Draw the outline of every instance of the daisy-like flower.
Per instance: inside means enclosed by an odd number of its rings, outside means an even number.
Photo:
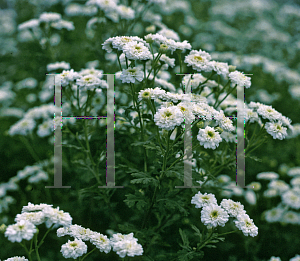
[[[159,59],[161,61],[165,63],[169,66],[173,68],[175,65],[175,58],[171,58],[167,56],[164,54],[163,53]],[[157,57],[158,53],[157,53],[153,55],[155,56],[153,57]]]
[[[136,81],[136,80],[140,82],[143,80],[143,76],[144,76],[142,71],[135,67],[133,68],[123,69],[122,74],[121,72],[120,78],[122,81],[122,83],[135,83]]]
[[[300,167],[292,167],[294,168],[290,168],[287,173],[288,176],[300,176]]]
[[[24,257],[17,256],[10,258],[9,258],[3,261],[28,261],[28,259],[27,259],[23,256]]]
[[[27,240],[31,240],[36,232],[37,231],[35,225],[30,222],[26,220],[21,220],[15,224],[11,225],[10,225],[6,228],[5,235],[7,238],[8,236],[8,240],[12,242],[20,242],[24,239]]]
[[[236,71],[229,73],[228,76],[232,83],[242,87],[249,88],[250,88],[251,84],[251,78],[246,76],[241,72],[237,71]]]
[[[262,104],[260,104],[257,110],[257,113],[263,117],[265,119],[267,119],[271,121],[279,120],[282,116],[282,114],[277,111],[270,106]]]
[[[222,110],[218,113],[219,114],[214,117],[219,125],[222,129],[227,131],[230,132],[234,131],[235,129],[235,127],[234,127],[232,122],[230,118],[225,116],[224,112]]]
[[[159,87],[155,87],[152,91],[153,97],[157,99],[165,99],[166,97],[166,91],[162,89]]]
[[[36,205],[31,203],[30,201],[27,206],[23,206],[21,213],[28,212],[37,211],[41,211],[45,209],[46,208],[52,207],[52,205],[45,204],[41,203],[42,204],[36,204]]]
[[[137,239],[133,237],[133,233],[131,233],[127,235],[123,235],[119,233],[116,234],[115,233],[111,239],[110,238],[113,249],[121,258],[123,258],[127,255],[132,257],[138,255],[142,255],[143,253],[143,249],[141,245],[137,243]]]
[[[49,207],[47,207],[43,209],[46,219],[46,224],[47,228],[51,227],[52,224],[56,224],[55,227],[62,225],[63,226],[70,226],[72,222],[72,218],[69,213],[59,210],[59,207],[55,208]]]
[[[147,89],[143,90],[140,91],[138,97],[138,99],[139,101],[143,99],[146,100],[151,100],[149,99],[153,98],[152,90],[154,89],[148,88]]]
[[[244,207],[240,202],[236,202],[230,199],[223,199],[220,204],[223,209],[225,209],[230,216],[231,217],[238,217],[236,216],[240,213],[246,213],[245,209],[244,211]]]
[[[236,220],[234,220],[236,227],[243,232],[244,235],[246,236],[250,235],[250,236],[254,237],[258,235],[258,229],[255,225],[252,219],[246,214],[243,213],[238,215]]]
[[[284,193],[283,193],[281,197],[282,197],[282,202],[287,205],[294,209],[299,209],[300,207],[300,195],[294,191],[293,190],[289,190]]]
[[[295,187],[298,187],[296,186],[300,187],[300,176],[293,178],[290,182],[291,185]]]
[[[136,36],[120,36],[122,37],[116,36],[118,37],[114,37],[113,40],[110,40],[112,45],[112,48],[118,49],[119,51],[123,51],[123,48],[127,43],[132,42],[134,41],[139,42],[146,44],[146,43],[143,39]],[[109,37],[108,41],[110,39]],[[106,40],[104,43],[105,44]]]
[[[159,30],[157,33],[166,37],[167,38],[172,39],[176,41],[180,41],[179,35],[173,30],[166,28],[162,28],[164,29]]]
[[[70,69],[72,70],[62,70],[64,71],[60,74],[61,78],[61,84],[63,87],[67,85],[71,82],[81,77],[80,76],[77,72],[74,72],[74,69]]]
[[[208,205],[213,204],[217,205],[217,201],[214,194],[208,193],[210,194],[204,193],[203,195],[200,191],[192,197],[191,203],[196,205],[195,208],[201,208]]]
[[[284,212],[284,209],[280,208],[281,207],[277,207],[272,209],[271,209],[264,212],[263,215],[266,221],[270,223],[276,222],[281,220],[282,216]]]
[[[58,20],[60,21],[54,22],[53,22],[50,24],[51,26],[52,27],[59,30],[64,29],[68,29],[66,30],[70,31],[75,29],[74,25],[72,21]]]
[[[18,25],[18,30],[22,30],[29,29],[37,28],[39,25],[40,21],[37,19],[31,19],[31,20],[24,22],[23,23]]]
[[[278,174],[274,172],[262,172],[258,174],[257,174],[256,178],[258,179],[273,180],[277,179],[279,178],[279,174]]]
[[[212,70],[212,66],[209,62],[211,58],[211,56],[206,52],[201,50],[197,51],[196,50],[192,50],[189,54],[190,55],[185,56],[185,58],[184,62],[188,64],[188,66],[192,66],[193,69],[199,71],[203,71],[208,72]]]
[[[68,70],[70,69],[70,64],[63,61],[62,62],[58,62],[49,64],[47,66],[47,71],[51,71],[59,69],[63,69]]]
[[[268,189],[264,191],[263,196],[267,198],[270,198],[278,196],[279,194],[278,190],[271,188],[272,189]]]
[[[106,254],[110,252],[111,250],[111,246],[110,241],[106,235],[101,234],[97,232],[95,232],[91,235],[90,240],[90,242],[97,247],[100,251],[101,252],[105,252]]]
[[[37,133],[39,137],[44,137],[49,135],[53,132],[52,131],[53,120],[47,120],[49,121],[44,121],[43,123],[38,126],[38,128]]]
[[[222,140],[221,136],[220,135],[217,131],[214,130],[214,128],[208,126],[204,129],[199,129],[199,132],[197,136],[197,140],[200,141],[200,145],[205,147],[203,148],[208,149],[206,148],[216,149],[219,145],[219,144]]]
[[[185,118],[186,119],[190,122],[194,121],[195,117],[195,116],[192,111],[192,107],[191,107],[190,103],[180,102],[177,106],[181,111],[183,114]]]
[[[155,78],[155,84],[162,86],[164,88],[170,90],[168,91],[173,91],[175,92],[176,90],[175,86],[167,81],[163,79]]]
[[[167,108],[163,107],[159,109],[158,110],[154,116],[154,120],[157,126],[158,126],[163,129],[169,130],[173,130],[175,127],[180,125],[184,120],[184,116],[183,114],[177,106],[172,106]]]
[[[281,123],[282,122],[267,122],[265,126],[266,131],[274,138],[272,139],[278,139],[283,140],[287,135],[287,128],[283,127]]]
[[[282,217],[280,221],[280,222],[284,223],[293,224],[300,224],[300,218],[299,214],[293,211],[287,211]]]
[[[229,216],[227,212],[222,208],[216,204],[210,204],[208,205],[203,207],[202,211],[201,212],[201,222],[205,224],[204,225],[211,227],[215,227],[220,226],[224,227],[226,222],[229,220]]]
[[[141,42],[138,43],[137,41],[133,41],[129,42],[123,46],[123,51],[128,59],[135,60],[146,60],[151,59],[152,56],[151,53],[147,47]]]
[[[229,73],[229,67],[227,63],[219,62],[215,61],[211,61],[210,63],[213,69],[218,75],[223,75],[221,76],[226,77]]]
[[[257,112],[255,112],[251,109],[246,109],[244,110],[245,118],[245,122],[249,122],[248,121],[251,123],[254,123],[255,121],[259,121],[259,118]]]
[[[36,123],[33,119],[29,118],[23,118],[16,123],[10,127],[9,132],[8,132],[10,136],[19,135],[24,135],[24,136],[31,132],[35,128],[36,124]]]
[[[79,86],[83,88],[83,90],[91,90],[101,86],[101,80],[97,77],[94,75],[90,74],[82,77],[76,80],[76,84]]]
[[[59,20],[61,20],[61,14],[52,12],[45,12],[41,14],[39,18],[39,22],[44,22],[48,23],[51,22],[55,22]]]
[[[268,185],[269,188],[272,188],[277,190],[280,194],[288,190],[289,190],[289,185],[283,181],[281,180],[275,180],[271,181]]]
[[[131,8],[124,5],[118,5],[116,10],[118,14],[119,14],[121,18],[128,20],[133,20],[135,17],[135,11]]]
[[[26,220],[37,226],[38,225],[42,224],[45,220],[45,216],[43,212],[41,211],[37,211],[39,212],[26,212],[19,214],[18,213],[15,219],[15,222],[20,222],[22,220]]]
[[[66,258],[71,258],[76,259],[76,258],[81,256],[86,253],[87,253],[87,246],[83,241],[79,239],[75,239],[74,241],[67,240],[69,241],[63,245],[62,245],[61,249],[62,255]]]

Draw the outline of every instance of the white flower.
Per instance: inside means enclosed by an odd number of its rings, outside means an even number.
[[[251,84],[251,78],[246,76],[241,72],[237,71],[235,71],[228,74],[229,78],[233,84],[237,84],[239,86],[247,88],[250,88]]]
[[[122,74],[121,72],[120,78],[122,81],[122,83],[135,83],[136,80],[140,82],[143,80],[143,76],[144,76],[142,71],[135,67],[133,68],[123,69]]]
[[[300,207],[300,195],[293,190],[288,190],[281,196],[282,198],[282,202],[287,205],[294,209],[299,209]]]
[[[23,256],[24,257],[17,256],[10,258],[9,258],[3,261],[28,261],[28,259],[27,259]]]
[[[258,228],[254,225],[253,221],[248,215],[243,213],[238,215],[236,220],[234,220],[234,222],[237,228],[242,231],[245,236],[247,236],[249,235],[253,237],[258,235]]]
[[[72,21],[59,20],[59,21],[51,23],[51,27],[52,27],[59,30],[64,29],[68,29],[66,30],[70,31],[75,29],[74,25]],[[68,67],[67,69],[69,69]]]
[[[18,135],[22,135],[25,136],[29,133],[35,128],[36,124],[34,120],[30,118],[23,118],[16,123],[10,127],[9,132],[8,132],[10,136]]]
[[[151,58],[152,57],[151,53],[147,47],[141,42],[138,43],[137,41],[133,41],[129,42],[123,46],[123,51],[127,58],[133,60],[147,60]]]
[[[276,257],[272,256],[269,261],[281,261],[281,258],[280,257]]]
[[[24,239],[27,240],[31,240],[36,232],[37,231],[35,225],[30,222],[26,220],[21,220],[15,224],[11,225],[8,226],[5,232],[5,236],[9,238],[7,239],[12,242],[20,242]]]
[[[45,208],[52,207],[52,205],[45,204],[41,203],[43,204],[38,204],[36,205],[29,202],[27,206],[23,206],[22,211],[21,213],[28,212],[37,211],[41,211],[45,209]]]
[[[155,78],[155,84],[159,85],[166,89],[170,90],[168,91],[174,91],[175,93],[175,89],[176,90],[174,85],[163,79]]]
[[[133,237],[133,233],[131,233],[127,235],[123,235],[119,233],[116,234],[115,233],[111,239],[110,238],[113,249],[121,258],[123,258],[127,255],[132,257],[136,255],[142,255],[143,253],[143,249],[141,245],[137,243],[137,239]]]
[[[72,218],[69,213],[59,210],[59,207],[55,208],[49,207],[47,207],[43,209],[46,219],[46,226],[49,228],[52,224],[56,224],[56,227],[60,225],[65,226],[70,226],[72,222]]]
[[[81,87],[84,89],[82,90],[91,90],[101,86],[101,80],[99,78],[92,74],[90,74],[85,76],[84,76],[76,80],[76,84]]]
[[[279,193],[276,189],[270,188],[272,189],[268,189],[264,191],[263,196],[268,198],[275,197],[279,195]]]
[[[43,212],[41,211],[37,211],[39,212],[25,212],[21,214],[17,214],[16,219],[15,217],[15,222],[21,222],[19,221],[24,220],[28,221],[37,226],[38,225],[42,224],[45,220],[45,216]]]
[[[203,207],[202,211],[201,212],[201,222],[205,224],[204,225],[212,227],[217,227],[218,225],[224,227],[226,222],[229,220],[229,216],[227,212],[219,206],[216,204],[210,204],[208,205]]]
[[[254,123],[256,120],[258,123],[259,119],[257,112],[255,112],[251,109],[246,109],[244,110],[245,116],[244,114],[245,120],[245,122],[249,122],[248,121],[251,123]]]
[[[257,174],[256,178],[258,179],[273,180],[277,179],[279,178],[279,174],[278,174],[274,172],[262,172],[258,174]]]
[[[111,42],[111,47],[117,49],[121,51],[123,50],[123,48],[127,43],[137,41],[135,42],[140,42],[145,44],[146,43],[143,39],[136,36],[120,36],[122,37],[117,36],[117,37],[107,39],[104,43],[103,50],[105,45],[106,47],[109,42]],[[107,40],[108,42],[107,44],[106,42]]]
[[[223,209],[225,209],[230,216],[231,217],[237,217],[238,214],[242,213],[246,213],[245,209],[244,211],[244,207],[240,202],[236,202],[230,199],[223,199],[220,204]]]
[[[289,260],[290,261],[300,261],[300,255],[296,254],[297,255]]]
[[[190,103],[180,102],[180,103],[176,105],[181,111],[183,114],[185,118],[186,119],[190,122],[194,121],[195,117],[195,116],[192,111],[192,107],[191,107]]]
[[[272,181],[268,184],[269,189],[270,188],[276,189],[279,193],[282,193],[288,190],[289,190],[289,186],[288,184],[281,180],[274,180]]]
[[[96,5],[102,10],[107,13],[109,13],[115,11],[116,11],[117,7],[116,1],[114,0],[90,0],[86,2],[86,5],[92,5],[92,4]]]
[[[31,29],[35,28],[39,26],[39,20],[37,19],[31,19],[31,20],[24,22],[23,23],[18,25],[18,30]]]
[[[152,90],[154,89],[148,88],[144,90],[142,90],[140,91],[138,97],[138,99],[139,101],[143,99],[145,100],[149,100],[154,97],[152,93]]]
[[[255,192],[251,189],[250,190],[246,190],[245,193],[244,197],[245,197],[246,200],[249,204],[254,205],[256,204],[256,196]]]
[[[216,71],[218,75],[223,75],[221,76],[226,77],[229,73],[229,67],[227,63],[212,61],[210,63],[214,71]]]
[[[294,168],[290,168],[287,173],[288,176],[300,176],[300,167],[292,167]]]
[[[42,171],[39,171],[37,174],[30,177],[29,176],[28,182],[31,183],[37,183],[41,181],[42,180],[46,181],[49,178],[46,172]]]
[[[222,140],[221,136],[220,135],[217,131],[214,130],[214,128],[208,126],[204,129],[199,129],[199,132],[197,136],[197,140],[200,141],[200,145],[203,146],[204,146],[205,149],[209,148],[212,149],[216,149],[219,145],[219,144]]]
[[[163,53],[159,59],[160,61],[164,62],[169,65],[169,66],[173,68],[175,65],[175,58],[171,58],[167,56],[164,54]],[[153,56],[155,57],[159,54],[158,53]]]
[[[216,117],[214,117],[221,128],[225,130],[226,131],[227,131],[231,132],[235,130],[235,127],[234,127],[232,122],[230,118],[225,116],[224,112],[222,110],[218,113],[219,114],[214,116]]]
[[[212,70],[212,66],[209,62],[211,58],[211,56],[206,52],[201,50],[197,51],[196,50],[192,50],[185,58],[184,62],[188,64],[188,66],[192,66],[193,69],[198,71],[202,71],[208,72]]]
[[[300,176],[297,176],[291,180],[290,183],[291,184],[293,185],[291,186],[297,187],[295,186],[300,186]]]
[[[300,218],[299,214],[293,211],[288,211],[282,216],[282,220],[281,218],[280,222],[292,224],[299,224],[300,226]]]
[[[159,109],[158,110],[154,116],[154,118],[155,124],[161,128],[168,130],[171,130],[180,125],[184,120],[184,116],[180,110],[177,106],[172,106],[167,108],[163,107]]]
[[[135,11],[131,8],[124,5],[118,5],[117,8],[117,12],[120,16],[122,18],[128,20],[133,20],[135,17]]]
[[[110,241],[107,236],[96,232],[91,236],[90,241],[91,243],[97,247],[100,251],[101,252],[109,253],[111,250],[111,246]]]
[[[173,30],[166,28],[162,28],[164,29],[159,30],[157,33],[166,37],[167,38],[172,39],[176,41],[180,41],[179,35]]]
[[[210,194],[204,193],[203,195],[200,191],[192,197],[191,203],[196,205],[195,208],[201,208],[208,205],[213,204],[217,204],[217,201],[214,194],[208,193]]]
[[[265,119],[267,119],[271,121],[278,120],[282,117],[282,114],[277,111],[270,106],[262,104],[260,104],[257,110],[257,113],[263,117]]]
[[[63,87],[67,85],[71,82],[79,78],[80,76],[76,71],[75,73],[73,69],[72,69],[68,71],[66,70],[62,70],[64,71],[60,74],[61,78],[61,84]]]
[[[68,70],[70,69],[70,64],[63,61],[62,62],[58,62],[49,64],[47,66],[47,71],[51,71],[59,69],[63,69]]]
[[[231,181],[231,178],[227,175],[226,175],[222,174],[224,175],[219,175],[217,178],[218,182],[223,183],[227,183]]]
[[[62,245],[61,249],[62,255],[66,258],[71,258],[76,259],[76,258],[81,256],[86,253],[87,253],[87,246],[83,241],[79,239],[75,239],[74,241],[67,240],[69,241],[63,245]]]
[[[284,209],[277,207],[272,209],[271,209],[264,212],[264,217],[266,221],[270,223],[280,221],[282,217],[284,210]]]
[[[52,12],[45,12],[40,15],[39,20],[41,22],[55,22],[61,19],[61,14]]]
[[[287,135],[287,128],[283,127],[281,123],[282,122],[267,122],[265,126],[266,131],[274,138],[272,139],[278,139],[283,140]]]

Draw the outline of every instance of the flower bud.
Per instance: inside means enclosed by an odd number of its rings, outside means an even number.
[[[204,127],[204,122],[202,121],[199,122],[195,125],[200,129]]]
[[[224,130],[222,128],[218,127],[216,127],[215,130],[221,134]]]
[[[236,66],[230,65],[229,66],[229,72],[232,72],[236,70]]]
[[[4,224],[3,223],[0,227],[0,233],[5,233],[7,226]]]
[[[147,27],[146,26],[145,31],[148,33],[154,33],[156,29],[155,25],[152,25]]]
[[[168,50],[168,46],[164,44],[161,44],[159,49],[159,53],[166,54]]]

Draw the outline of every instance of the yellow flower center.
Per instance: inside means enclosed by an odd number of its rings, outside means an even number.
[[[167,111],[164,113],[165,118],[166,117],[169,117],[173,114],[171,112]]]
[[[215,210],[211,212],[211,217],[215,218],[218,217],[218,211]]]
[[[201,56],[194,56],[194,59],[200,62],[204,60],[203,59]]]
[[[212,131],[208,131],[207,134],[208,136],[212,138],[213,136],[214,138],[214,133]]]

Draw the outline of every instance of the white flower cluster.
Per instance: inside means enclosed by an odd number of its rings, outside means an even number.
[[[291,168],[287,171],[288,175],[293,178],[290,181],[290,185],[284,181],[279,179],[279,175],[274,172],[264,172],[257,174],[257,179],[262,179],[269,180],[268,189],[264,191],[263,196],[267,198],[281,197],[281,202],[275,207],[264,212],[263,216],[266,221],[270,223],[279,222],[287,224],[291,224],[300,225],[300,213],[295,211],[300,209],[300,167]]]
[[[75,224],[68,227],[62,227],[57,230],[57,236],[59,237],[67,235],[74,237],[76,241],[70,241],[63,246],[61,251],[65,257],[71,257],[75,259],[78,255],[73,251],[74,246],[81,254],[86,248],[86,244],[82,241],[88,241],[92,244],[96,246],[101,252],[109,253],[112,249],[123,259],[126,255],[133,257],[133,256],[142,255],[143,249],[141,245],[137,243],[137,239],[133,237],[133,232],[127,235],[123,235],[119,233],[115,233],[110,239],[107,236]],[[68,254],[72,252],[74,254]]]
[[[6,228],[5,235],[9,241],[14,242],[21,242],[23,239],[28,240],[32,239],[34,234],[37,232],[36,226],[45,223],[49,229],[54,223],[54,228],[61,225],[66,226],[70,226],[72,221],[72,217],[66,212],[59,210],[59,207],[55,208],[52,208],[52,205],[43,204],[35,205],[29,202],[28,205],[23,207],[21,214],[17,214],[16,219],[15,217],[16,224],[10,225]]]
[[[293,127],[291,124],[291,120],[283,115],[277,111],[271,106],[262,104],[258,102],[251,102],[246,106],[250,108],[246,108],[245,117],[245,122],[252,122],[257,121],[261,126],[262,124],[262,119],[265,119],[269,121],[265,123],[265,128],[268,134],[269,133],[273,138],[274,139],[278,139],[282,140],[288,136],[287,130],[293,131]]]
[[[300,261],[300,255],[296,254],[293,258],[289,259],[289,261]],[[281,261],[281,259],[282,258],[273,256],[267,261]]]
[[[242,231],[245,236],[249,235],[253,237],[258,235],[258,229],[253,222],[253,220],[247,215],[243,205],[240,202],[236,202],[230,199],[223,199],[218,207],[217,201],[214,194],[208,193],[210,194],[204,193],[199,192],[192,197],[191,203],[196,205],[196,208],[202,208],[201,213],[201,222],[209,228],[220,226],[224,227],[228,221],[230,217],[234,217],[234,222],[237,228]]]
[[[64,29],[62,28],[69,30],[67,31],[74,30],[75,28],[73,22],[68,21],[64,20],[61,18],[61,14],[52,12],[45,12],[40,15],[39,19],[32,19],[23,23],[18,25],[18,30],[22,30],[38,28],[39,27],[41,23],[48,23],[52,27],[59,30]]]
[[[27,259],[23,256],[24,257],[16,256],[15,257],[9,258],[3,261],[30,261]]]

